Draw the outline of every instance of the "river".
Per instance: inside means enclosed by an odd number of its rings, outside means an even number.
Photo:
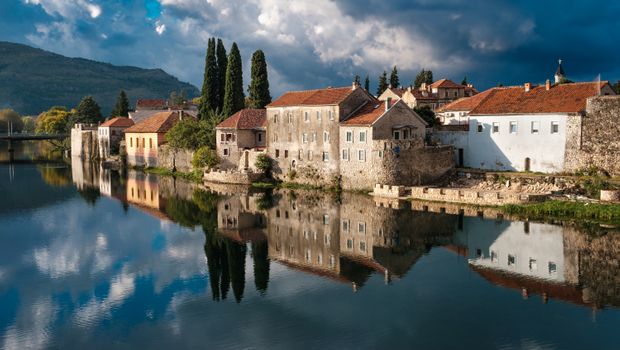
[[[120,174],[75,160],[71,163],[0,164],[0,347],[7,349],[46,348],[77,349],[173,348],[254,349],[358,348],[509,349],[620,349],[620,233],[605,227],[584,227],[450,214],[432,203],[420,210],[405,202],[376,201],[365,195],[346,193],[338,195],[300,191],[265,191],[219,185],[208,188],[164,177],[134,172]]]

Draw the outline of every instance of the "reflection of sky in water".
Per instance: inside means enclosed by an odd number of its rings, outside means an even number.
[[[130,205],[127,214],[118,200],[102,197],[91,207],[70,187],[52,189],[61,193],[44,206],[0,213],[0,346],[7,349],[56,347],[61,348],[199,348],[349,348],[354,347],[511,348],[615,348],[614,336],[620,323],[620,312],[613,308],[594,314],[586,307],[552,300],[546,305],[537,294],[524,301],[518,291],[494,286],[470,269],[466,259],[471,259],[475,246],[490,246],[501,237],[522,234],[520,224],[498,223],[476,219],[465,219],[465,230],[454,235],[453,242],[471,247],[467,258],[436,247],[418,260],[402,278],[386,286],[381,274],[374,273],[363,287],[353,294],[351,286],[271,263],[268,292],[264,296],[255,290],[251,251],[245,259],[245,288],[242,303],[236,304],[230,290],[227,301],[212,301],[204,248],[205,234],[201,228],[185,228],[169,221],[162,221]],[[18,179],[33,181],[34,168],[17,168]],[[532,225],[530,235],[545,234]],[[4,168],[0,165],[0,181],[5,181]]]

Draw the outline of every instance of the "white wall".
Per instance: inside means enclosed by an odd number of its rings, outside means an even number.
[[[566,129],[567,115],[557,114],[533,114],[530,115],[470,116],[468,144],[465,150],[465,166],[475,168],[494,170],[508,170],[525,171],[525,158],[530,158],[530,170],[536,172],[543,172],[547,173],[563,171],[566,140]],[[531,131],[531,125],[533,121],[539,122],[539,133],[534,135]],[[560,123],[558,133],[551,134],[551,121]],[[517,130],[515,134],[509,132],[510,121],[517,121]],[[499,133],[493,133],[492,129],[493,122],[499,122]],[[483,132],[478,132],[477,127],[480,122],[483,126]]]

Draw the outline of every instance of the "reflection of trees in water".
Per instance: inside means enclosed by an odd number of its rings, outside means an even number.
[[[247,252],[247,248],[245,244],[240,244],[232,240],[228,239],[226,241],[226,249],[228,256],[229,269],[231,282],[234,296],[238,303],[242,300],[245,286],[245,260]]]
[[[217,301],[226,299],[230,281],[229,273],[228,260],[224,240],[221,236],[217,236],[213,231],[209,232],[205,230],[206,239],[204,248],[207,261],[209,276],[213,299]]]
[[[94,206],[101,195],[99,189],[100,188],[88,187],[90,186],[85,186],[84,188],[80,190],[78,188],[78,192],[80,195],[89,205]]]
[[[261,296],[265,294],[268,286],[270,268],[270,264],[268,256],[268,244],[267,240],[256,242],[252,242],[252,254],[254,265],[254,279],[256,290],[260,292]]]
[[[65,166],[57,166],[37,165],[37,169],[40,173],[42,178],[45,183],[51,186],[58,187],[62,187],[67,186],[71,184],[71,172],[69,167]]]

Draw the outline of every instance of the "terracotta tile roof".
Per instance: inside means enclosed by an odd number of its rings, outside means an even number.
[[[408,90],[405,88],[389,88],[393,93],[402,98],[403,94]]]
[[[532,87],[530,91],[526,93],[523,86],[495,89],[470,112],[471,115],[508,114],[560,113],[577,113],[586,109],[586,99],[597,95],[600,86],[608,85],[608,82],[588,82],[586,83],[575,83],[554,85],[548,90],[543,86]]]
[[[265,128],[267,123],[266,116],[266,109],[242,109],[217,125],[217,128],[242,129],[252,129]]]
[[[441,87],[442,88],[465,88],[465,86],[456,83],[446,78],[436,81],[429,86],[432,88],[437,88]]]
[[[168,102],[164,99],[138,99],[136,103],[136,108],[165,108]]]
[[[470,97],[464,97],[443,106],[439,108],[436,112],[462,111],[471,111],[476,107],[495,90],[500,88],[492,88],[482,92]]]
[[[101,123],[100,127],[129,127],[134,125],[134,121],[128,118],[124,117],[116,117],[105,121],[102,125]]]
[[[176,124],[179,120],[179,111],[165,111],[157,113],[150,117],[126,129],[124,133],[165,133]],[[192,118],[190,115],[183,113],[183,117]]]
[[[352,87],[348,87],[319,89],[315,90],[295,91],[287,92],[271,103],[266,107],[304,106],[305,105],[335,105],[341,102],[353,92]]]
[[[385,102],[374,100],[376,101],[368,102],[364,105],[358,110],[349,118],[341,122],[342,125],[369,125],[373,123],[382,116],[385,112]]]

